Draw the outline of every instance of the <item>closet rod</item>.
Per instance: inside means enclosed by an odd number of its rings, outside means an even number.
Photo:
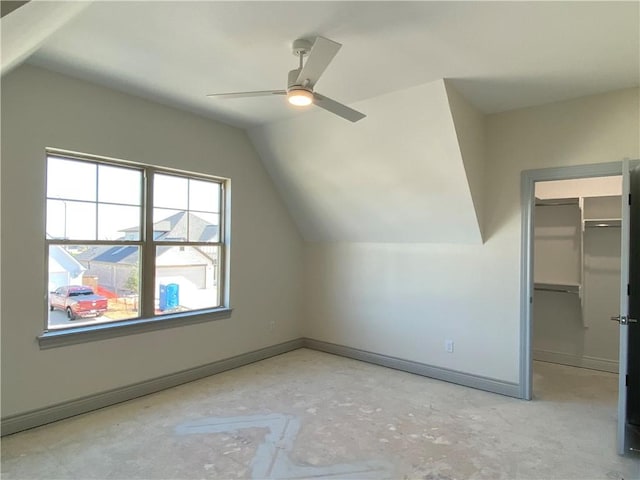
[[[536,203],[535,206],[545,207],[546,206],[561,206],[578,205],[577,203],[573,202],[555,202],[553,203]]]
[[[585,228],[621,228],[621,221],[619,220],[600,221],[594,220],[585,220],[584,224]]]
[[[536,199],[535,206],[562,206],[575,205],[579,205],[579,198],[565,198],[563,199]]]

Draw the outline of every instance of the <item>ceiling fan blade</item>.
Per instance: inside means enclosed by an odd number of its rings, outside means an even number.
[[[286,95],[286,90],[270,90],[266,91],[261,91],[239,92],[232,93],[210,94],[206,97],[212,97],[224,99],[238,98],[253,97],[258,96],[281,95]]]
[[[331,99],[317,93],[313,93],[315,105],[341,117],[352,122],[356,122],[366,117],[366,115]]]
[[[296,80],[296,84],[311,88],[313,87],[341,47],[343,45],[323,37],[317,37],[310,51],[306,61]]]

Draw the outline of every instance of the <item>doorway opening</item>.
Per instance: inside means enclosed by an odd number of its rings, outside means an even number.
[[[610,435],[602,439],[602,448],[614,449],[615,423],[611,422],[616,410],[618,396],[619,326],[609,319],[618,311],[620,302],[622,185],[622,176],[609,176],[566,180],[543,181],[535,183],[535,202],[533,220],[533,258],[532,347],[533,397],[538,400],[564,406],[567,415],[574,415],[588,407],[593,412],[581,425],[590,431],[610,431]]]
[[[570,167],[552,168],[526,171],[522,172],[522,223],[521,288],[521,335],[520,374],[520,398],[531,400],[533,393],[532,389],[533,341],[533,308],[535,280],[534,275],[535,215],[536,201],[536,185],[545,182],[556,182],[570,180],[611,177],[619,177],[622,173],[622,162],[613,162],[609,163]]]
[[[640,242],[636,241],[640,232],[640,202],[632,202],[632,198],[640,198],[640,160],[627,161],[527,171],[522,173],[522,231],[520,393],[523,399],[531,399],[533,395],[533,371],[534,359],[577,367],[591,371],[615,372],[615,347],[619,348],[617,388],[618,420],[617,441],[619,454],[634,452],[639,445],[632,437],[639,437],[633,429],[640,423],[635,421],[636,405],[640,405],[640,371],[632,357],[640,352],[640,298],[640,281],[629,280],[640,277]],[[580,184],[587,190],[558,195],[558,188],[575,187]],[[610,318],[620,325],[613,329],[608,328]],[[619,334],[616,346],[614,329]],[[616,309],[616,277],[618,297]]]
[[[532,357],[534,361],[551,363],[614,373],[618,374],[619,348],[619,328],[609,318],[619,310],[620,296],[621,254],[622,176],[608,176],[564,180],[542,181],[535,183],[533,262],[534,283],[532,309]],[[617,384],[612,386],[612,394],[617,393]]]

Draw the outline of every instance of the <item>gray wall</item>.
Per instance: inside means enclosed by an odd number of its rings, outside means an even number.
[[[616,161],[640,156],[638,89],[628,89],[609,93],[487,116],[484,198],[484,225],[485,243],[481,245],[363,243],[308,244],[306,254],[306,336],[397,357],[512,382],[519,381],[521,221],[520,178],[521,170]],[[455,340],[454,353],[445,353],[444,339]]]
[[[2,283],[1,306],[2,347],[2,413],[4,417],[175,372],[300,337],[302,240],[244,132],[235,128],[31,66],[23,66],[2,78],[2,154],[1,179]],[[40,351],[36,339],[43,329],[46,316],[46,283],[44,233],[45,147],[53,147],[227,177],[231,179],[232,198],[231,299],[233,314],[230,319]],[[272,321],[277,325],[272,331],[269,326]]]
[[[305,247],[243,132],[195,116],[32,67],[22,67],[2,79],[2,294],[1,298],[3,415],[10,415],[193,367],[304,335],[308,337],[506,381],[518,382],[520,241],[520,173],[524,169],[603,162],[640,157],[637,88],[485,117],[486,153],[484,173],[483,218],[484,244],[307,243]],[[231,177],[233,191],[231,292],[234,311],[232,319],[42,351],[35,342],[46,317],[44,253],[44,147],[56,147]],[[454,354],[444,352],[444,339],[455,340]],[[276,330],[269,330],[270,321],[276,322]]]

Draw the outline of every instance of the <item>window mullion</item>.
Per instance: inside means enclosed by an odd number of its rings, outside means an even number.
[[[143,318],[151,318],[155,313],[155,259],[156,255],[155,251],[156,247],[154,239],[153,212],[153,177],[155,172],[146,169],[144,177],[145,183],[143,204],[144,220],[143,244],[142,259],[141,278],[142,291],[141,289],[142,306],[141,313]]]
[[[189,241],[191,240],[190,235],[190,216],[191,218],[190,211],[190,192],[191,182],[188,178],[187,181],[187,204],[186,219],[187,227],[186,232],[186,236],[185,240]]]
[[[227,195],[225,190],[226,188],[226,183],[221,183],[219,191],[218,208],[218,217],[219,221],[218,238],[220,245],[218,252],[219,255],[217,269],[217,277],[219,284],[218,293],[221,305],[227,304],[228,300],[228,283],[226,261],[227,263],[227,238],[228,218],[228,214],[226,202]]]
[[[96,171],[95,190],[95,236],[95,240],[99,240],[99,221],[100,223],[99,214],[99,175],[100,171],[98,163],[95,166]]]

